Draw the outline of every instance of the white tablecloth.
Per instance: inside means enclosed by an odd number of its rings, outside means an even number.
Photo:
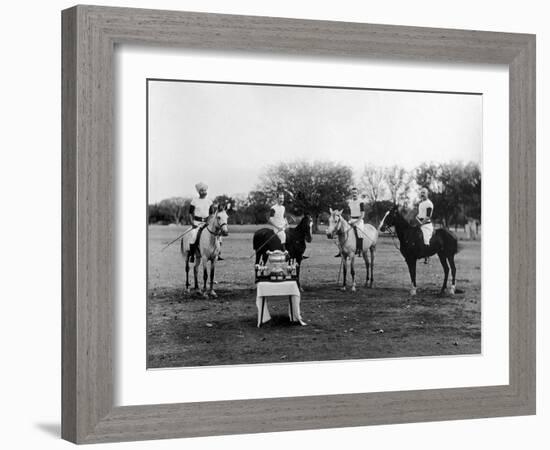
[[[302,319],[300,309],[300,293],[296,281],[291,281],[273,282],[263,281],[257,283],[257,292],[256,303],[258,311],[258,328],[262,324],[270,320],[271,316],[268,308],[267,297],[280,296],[285,296],[288,300],[290,297],[289,312],[289,316],[292,322],[298,322],[302,325],[307,325]],[[262,305],[263,307],[263,317],[262,314]]]

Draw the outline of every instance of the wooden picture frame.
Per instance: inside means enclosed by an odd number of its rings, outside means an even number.
[[[535,414],[535,183],[535,39],[533,35],[259,17],[87,6],[76,6],[62,12],[62,206],[63,210],[62,227],[62,438],[77,443],[87,443],[358,426],[366,425]],[[509,71],[510,216],[509,343],[509,384],[496,386],[243,400],[113,407],[113,314],[114,268],[112,255],[113,233],[113,55],[115,44],[134,43],[197,49],[233,50],[359,58],[376,57],[508,65]]]

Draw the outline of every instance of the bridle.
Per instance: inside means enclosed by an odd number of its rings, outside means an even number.
[[[206,229],[209,232],[216,237],[221,237],[223,234],[223,227],[226,226],[227,228],[227,223],[225,223],[220,225],[216,224],[215,227],[216,227],[214,231],[210,230],[209,225],[211,224],[207,224]],[[213,220],[216,220],[218,217],[218,210],[214,215]]]
[[[342,229],[342,228],[341,224],[344,220],[340,214],[339,214],[334,216],[338,218],[338,219],[336,223],[333,235],[337,237],[338,237],[339,232],[343,234],[346,241],[348,238],[350,230],[351,232],[351,227],[346,231]],[[333,238],[334,242],[335,238]]]
[[[399,251],[400,251],[400,246],[397,245],[395,241],[395,237],[397,237],[397,234],[393,231],[392,231],[390,227],[395,225],[392,225],[388,226],[384,224],[385,220],[386,220],[387,214],[384,217],[384,221],[381,228],[381,231],[384,231],[389,233],[392,239],[392,242],[395,248]]]

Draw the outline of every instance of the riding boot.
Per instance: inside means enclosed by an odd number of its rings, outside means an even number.
[[[338,252],[339,253],[333,256],[336,258],[341,257],[341,252]]]
[[[224,258],[221,257],[221,254],[219,254],[217,258],[218,261],[224,261]]]
[[[361,256],[363,249],[363,238],[358,238],[357,241],[357,245],[356,254],[357,256]]]

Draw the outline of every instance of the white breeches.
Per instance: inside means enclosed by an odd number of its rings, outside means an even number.
[[[354,219],[351,219],[349,223],[358,229],[358,233],[359,238],[364,238],[364,221],[361,219],[356,219],[354,222]]]
[[[274,228],[275,233],[278,237],[283,245],[284,244],[286,243],[286,235],[285,230],[279,231],[278,232],[276,228]]]
[[[194,224],[195,228],[194,228],[189,232],[190,236],[190,241],[189,239],[190,244],[194,244],[196,241],[198,233],[200,228],[204,227],[206,224],[203,222],[198,221],[194,221]]]
[[[429,245],[431,237],[432,237],[433,233],[433,226],[432,222],[427,224],[423,224],[421,227],[422,235],[423,233],[423,238],[425,245]]]

